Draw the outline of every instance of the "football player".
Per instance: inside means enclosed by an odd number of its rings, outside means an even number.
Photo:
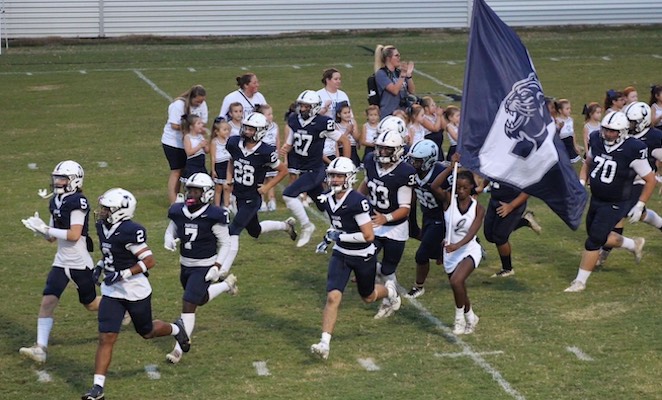
[[[331,228],[326,232],[324,240],[318,247],[318,252],[326,252],[326,246],[330,243],[334,243],[332,255],[328,265],[327,280],[327,299],[323,314],[321,342],[311,345],[311,352],[323,359],[327,359],[329,355],[331,337],[337,320],[337,316],[342,297],[352,271],[356,278],[358,292],[364,302],[371,303],[387,297],[392,307],[398,309],[401,301],[396,289],[394,281],[387,281],[386,285],[375,284],[376,265],[373,227],[370,215],[370,204],[364,196],[351,189],[356,179],[356,169],[350,158],[340,157],[332,161],[326,170],[327,183],[331,190],[326,194],[322,195],[323,205],[331,221]]]
[[[408,217],[412,199],[412,189],[416,183],[416,171],[413,166],[403,161],[404,148],[402,138],[402,131],[406,129],[403,121],[396,117],[391,116],[383,119],[378,126],[378,135],[375,141],[375,151],[368,155],[364,161],[364,165],[366,170],[364,179],[359,188],[359,192],[367,196],[373,209],[372,221],[375,226],[375,241],[378,251],[382,251],[382,260],[377,266],[379,275],[387,281],[394,281],[397,287],[396,269],[402,257],[409,234]],[[386,318],[393,314],[400,307],[392,307],[388,299],[384,299],[378,312],[375,316],[376,319]]]
[[[287,132],[288,141],[281,150],[281,154],[286,154],[292,150],[291,158],[300,173],[298,178],[283,190],[283,198],[286,205],[300,223],[302,228],[301,236],[296,245],[302,247],[308,243],[315,229],[307,214],[299,195],[305,193],[316,202],[318,209],[323,209],[317,198],[324,190],[325,166],[323,159],[323,154],[325,139],[329,138],[338,142],[343,149],[343,156],[351,157],[351,147],[348,137],[335,130],[335,121],[324,115],[319,114],[321,107],[321,99],[315,91],[305,90],[298,97],[296,101],[296,112],[289,116],[287,124],[288,134]]]
[[[58,304],[61,296],[69,282],[73,282],[78,292],[79,301],[88,311],[98,311],[100,297],[96,296],[96,288],[93,278],[93,261],[88,251],[92,251],[92,241],[88,236],[89,204],[82,192],[84,176],[83,168],[75,161],[68,160],[58,163],[52,172],[51,179],[53,194],[49,204],[50,220],[47,225],[36,211],[33,217],[22,220],[23,224],[32,231],[41,235],[50,242],[57,241],[58,247],[50,272],[47,278],[39,311],[36,342],[33,346],[20,348],[19,353],[41,363],[46,362],[49,337],[54,321],[54,311]]]
[[[181,318],[187,335],[191,337],[195,324],[195,314],[197,307],[206,304],[222,293],[234,295],[238,292],[235,275],[230,274],[221,283],[213,283],[219,280],[222,263],[229,251],[230,241],[228,231],[229,215],[227,210],[213,205],[214,183],[209,175],[202,173],[194,173],[186,182],[186,199],[184,203],[174,203],[168,211],[169,224],[164,235],[164,248],[174,252],[179,241],[180,253],[180,282],[184,290]],[[176,364],[181,360],[185,348],[178,343],[166,357],[167,361]]]
[[[580,179],[583,183],[590,178],[591,199],[586,218],[586,228],[588,233],[577,276],[564,292],[579,292],[585,289],[587,279],[595,268],[599,257],[599,248],[604,245],[615,248],[621,247],[633,253],[637,263],[641,258],[645,241],[642,237],[631,239],[612,231],[618,222],[627,215],[633,223],[639,220],[656,184],[655,175],[648,161],[648,149],[645,143],[635,138],[627,136],[630,123],[624,113],[611,111],[601,120],[601,129],[590,134],[587,156],[580,172]],[[636,203],[632,206],[633,181],[638,174],[645,182]]]
[[[98,318],[99,340],[95,360],[95,372],[92,388],[82,396],[82,400],[96,400],[104,398],[105,378],[111,362],[113,348],[119,334],[125,312],[131,316],[136,332],[146,339],[165,336],[173,336],[184,351],[188,351],[191,346],[181,318],[172,324],[152,319],[151,297],[152,289],[147,277],[147,271],[155,266],[155,261],[147,242],[147,234],[145,228],[132,220],[137,204],[135,197],[129,191],[119,188],[114,188],[105,192],[99,199],[99,207],[96,229],[103,258],[95,268],[95,282],[104,272],[104,278],[101,284],[102,298],[100,302]]]
[[[228,166],[228,182],[232,182],[232,192],[236,199],[237,211],[229,227],[230,243],[229,253],[226,258],[222,260],[222,268],[220,272],[222,277],[228,274],[239,249],[239,236],[245,227],[251,237],[258,238],[263,232],[280,231],[287,232],[292,240],[296,240],[297,234],[294,228],[295,219],[291,217],[284,221],[259,221],[258,212],[262,203],[262,196],[266,194],[278,183],[288,175],[287,166],[279,161],[276,148],[262,141],[268,129],[268,122],[264,115],[256,112],[250,114],[244,118],[240,132],[240,136],[231,137],[225,146],[231,157]],[[266,173],[272,169],[278,173],[268,183],[264,183]]]
[[[416,170],[416,185],[414,189],[415,196],[421,206],[422,218],[422,229],[419,234],[420,244],[415,254],[416,270],[415,284],[407,294],[408,298],[417,298],[425,293],[424,284],[430,269],[430,259],[441,260],[441,243],[445,236],[445,228],[443,212],[430,187],[435,178],[446,168],[438,161],[438,146],[431,140],[425,139],[412,146],[408,155],[409,162]],[[411,210],[410,220],[416,221],[415,210]]]

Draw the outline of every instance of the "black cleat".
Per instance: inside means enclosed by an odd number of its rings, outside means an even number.
[[[90,390],[81,397],[82,400],[103,400],[105,397],[103,387],[95,384]]]
[[[183,352],[187,353],[190,349],[190,340],[185,330],[183,320],[180,318],[173,323],[178,326],[180,330],[178,334],[174,336],[181,348]]]

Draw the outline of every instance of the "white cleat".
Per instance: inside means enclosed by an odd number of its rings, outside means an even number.
[[[230,274],[222,281],[227,284],[229,288],[227,293],[233,296],[234,296],[238,295],[239,291],[239,289],[237,285],[237,279],[235,275],[234,274]]]
[[[166,355],[166,359],[169,363],[176,364],[180,362],[182,357],[182,353],[178,350],[177,351],[176,349]]]
[[[324,360],[328,359],[330,348],[329,344],[321,342],[319,342],[319,343],[311,345],[310,349],[312,354],[313,354]]]
[[[264,212],[268,211],[267,203],[264,201],[262,201],[261,208],[260,206],[259,212]]]
[[[525,211],[522,218],[523,218],[529,222],[530,226],[530,227],[536,234],[540,235],[542,229],[538,222],[537,222],[535,218],[535,214],[531,211]]]
[[[316,228],[315,225],[309,222],[307,225],[302,226],[301,234],[299,239],[296,245],[298,247],[302,247],[306,245],[310,240],[312,236],[312,235]]]
[[[467,325],[464,316],[460,316],[462,317],[456,317],[454,323],[453,330],[453,334],[458,335],[460,335],[465,334]]]
[[[271,199],[273,200],[269,200],[269,201],[267,204],[268,211],[276,211],[277,209],[277,204],[275,200],[276,199]]]
[[[585,290],[585,284],[577,280],[573,280],[570,286],[563,291],[566,292],[572,293],[576,292],[580,292]]]
[[[385,285],[387,289],[392,289],[395,294],[394,296],[389,298],[389,301],[392,312],[388,315],[390,316],[394,312],[399,310],[401,307],[401,298],[398,293],[395,281],[391,280],[388,280]]]
[[[124,318],[123,316],[122,322],[122,326],[125,326],[129,325],[132,321],[130,314],[127,312],[129,311],[125,311]]]
[[[45,348],[37,344],[32,345],[34,346],[28,347],[23,347],[19,349],[19,354],[27,357],[39,363],[45,363],[47,356],[47,352]]]
[[[285,232],[289,235],[291,240],[293,241],[297,239],[298,234],[295,229],[295,226],[296,220],[294,217],[290,217],[283,221],[286,225],[287,226]]]
[[[464,334],[471,334],[474,332],[477,325],[479,321],[479,318],[476,314],[472,321],[466,321],[466,324]]]
[[[633,253],[635,257],[636,264],[640,263],[643,255],[643,248],[645,244],[645,238],[641,237],[636,237],[632,239],[634,240],[635,246]]]

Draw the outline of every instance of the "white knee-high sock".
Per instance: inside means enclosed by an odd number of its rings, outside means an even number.
[[[219,295],[225,292],[229,291],[229,287],[227,283],[225,282],[221,282],[219,283],[213,284],[209,286],[208,291],[209,301],[210,301]]]
[[[54,322],[53,318],[48,317],[46,318],[38,318],[37,331],[37,344],[45,348],[48,346],[49,338]]]
[[[287,207],[293,214],[296,219],[300,222],[302,226],[310,223],[309,217],[308,217],[302,202],[299,198],[295,198],[283,196],[283,198]]]
[[[287,228],[287,224],[281,221],[277,221],[267,220],[268,221],[264,221],[260,222],[260,225],[262,233],[274,231],[285,231]]]
[[[239,235],[230,235],[230,244],[229,249],[225,258],[223,259],[220,271],[222,276],[226,276],[229,272],[232,266],[238,252],[239,248]]]
[[[662,228],[662,217],[659,216],[655,211],[648,209],[647,208],[643,221],[644,222],[655,227],[659,229]]]

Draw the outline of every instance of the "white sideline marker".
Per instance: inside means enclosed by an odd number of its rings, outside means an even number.
[[[380,370],[380,367],[376,364],[372,358],[364,358],[366,359],[359,358],[357,360],[360,365],[369,372],[378,371]]]
[[[34,75],[30,72],[27,72],[26,74],[27,76],[31,76]]]
[[[260,376],[271,376],[271,374],[266,364],[267,364],[266,361],[255,361],[257,362],[253,362],[253,365],[256,370],[257,375]]]
[[[462,352],[468,357],[477,365],[491,376],[493,380],[497,382],[506,393],[517,400],[525,400],[526,398],[511,386],[509,382],[504,379],[500,372],[488,363],[481,355],[481,353],[474,352],[470,346],[457,336],[452,333],[452,329],[450,328],[437,318],[418,301],[415,299],[407,299],[414,308],[416,308],[422,316],[432,323],[438,330],[442,331],[444,336],[453,340],[456,344],[462,348]],[[399,286],[398,291],[405,291],[405,288]]]
[[[586,361],[594,361],[594,359],[585,353],[579,348],[575,346],[570,346],[565,348],[567,351],[574,354],[579,360]]]
[[[434,355],[441,358],[445,357],[450,358],[456,358],[470,356],[471,354],[472,353],[468,353],[466,349],[464,351],[455,353],[435,353]],[[489,352],[482,352],[476,353],[474,354],[483,355],[499,355],[505,353],[502,351],[493,351]]]
[[[550,60],[552,61],[556,61],[554,62],[559,61],[560,61],[559,59],[555,57],[551,57]]]
[[[158,380],[162,377],[158,369],[157,365],[153,364],[148,364],[150,365],[145,365],[144,369],[147,374],[148,378],[151,380]]]
[[[291,67],[298,70],[299,69],[300,69],[302,68],[298,65],[294,65]]]
[[[244,71],[248,70],[248,68],[246,67],[241,67],[240,69]]]
[[[652,56],[653,58],[662,59],[662,56],[657,54],[653,54]]]
[[[192,72],[196,72],[196,70],[194,68],[190,67],[189,66],[188,71]]]
[[[84,75],[87,74],[87,71],[83,70],[80,70],[79,73]]]
[[[606,61],[611,61],[611,58],[607,56],[604,56],[600,58],[603,60]]]
[[[35,372],[37,376],[37,379],[39,383],[48,383],[53,381],[52,377],[50,375],[47,371],[43,370],[39,370]]]
[[[350,69],[354,67],[350,64],[345,64],[345,67]]]
[[[454,61],[450,60],[445,62],[449,65],[454,65],[458,64]]]
[[[108,163],[105,161],[98,161],[97,163],[98,167],[102,168],[106,168],[108,167]]]

